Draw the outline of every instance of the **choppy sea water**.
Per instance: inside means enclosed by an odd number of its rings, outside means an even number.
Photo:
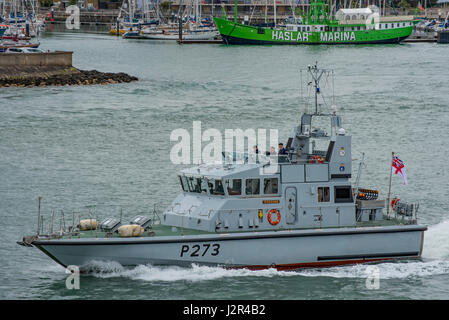
[[[0,298],[7,299],[426,299],[449,299],[449,169],[449,111],[449,67],[444,60],[449,54],[449,46],[434,44],[415,44],[364,46],[309,46],[284,47],[268,46],[178,45],[174,43],[128,40],[106,35],[52,32],[41,38],[42,49],[74,50],[74,67],[110,72],[125,72],[139,77],[140,82],[113,85],[34,88],[0,88],[0,257]],[[380,275],[379,290],[368,290],[366,284],[367,266],[363,265],[284,272],[272,270],[254,271],[195,266],[189,268],[142,266],[126,268],[114,263],[94,263],[94,272],[81,277],[80,290],[67,290],[65,286],[66,271],[36,249],[20,247],[15,242],[35,230],[38,195],[43,196],[42,210],[46,215],[52,210],[65,212],[94,210],[99,217],[119,216],[121,208],[126,217],[151,212],[155,203],[162,210],[180,191],[175,173],[181,167],[170,163],[170,132],[178,127],[192,131],[192,121],[201,121],[203,130],[210,128],[278,128],[280,139],[286,141],[303,108],[299,93],[299,70],[316,61],[322,66],[335,69],[335,101],[343,118],[343,126],[353,137],[353,158],[360,159],[362,151],[366,153],[366,165],[363,170],[361,186],[380,189],[383,197],[387,190],[391,152],[395,151],[405,163],[409,184],[403,187],[400,177],[394,177],[392,191],[402,199],[420,202],[419,218],[421,223],[430,225],[426,234],[422,261],[406,261],[378,264]]]

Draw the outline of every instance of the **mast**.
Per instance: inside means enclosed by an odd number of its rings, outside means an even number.
[[[328,22],[329,13],[326,10],[326,5],[325,0],[311,0],[310,3],[307,23],[310,24],[324,23]]]
[[[387,201],[386,205],[387,207],[387,216],[389,216],[390,202],[391,189],[392,179],[392,165],[394,157],[394,152],[392,152],[392,158],[389,166],[390,170],[389,187]]]
[[[359,169],[356,180],[356,184],[354,192],[354,202],[356,201],[358,194],[360,179],[362,172],[362,170],[364,162],[365,157],[365,153],[362,153],[362,157],[361,161],[359,165]]]
[[[266,0],[265,9],[265,23],[267,27],[267,16],[268,4],[268,0]]]
[[[195,13],[194,11],[195,20],[195,24],[197,24],[199,21],[199,6],[198,2],[200,1],[196,0],[195,1],[194,9]]]
[[[277,24],[276,20],[277,21],[276,6],[276,0],[273,0],[274,6],[274,27],[276,28]]]
[[[235,4],[234,17],[234,22],[237,23],[237,5],[238,1],[236,0],[235,0]]]
[[[315,115],[318,115],[318,94],[320,93],[319,82],[322,76],[325,72],[327,70],[322,69],[318,69],[317,65],[317,61],[314,66],[308,66],[308,70],[312,77],[314,83],[313,83],[315,94]]]

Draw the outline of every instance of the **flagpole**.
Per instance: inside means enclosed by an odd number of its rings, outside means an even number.
[[[392,152],[392,158],[390,164],[390,171],[389,188],[387,200],[387,216],[389,216],[390,202],[391,187],[392,181],[392,165],[394,157],[394,152]]]

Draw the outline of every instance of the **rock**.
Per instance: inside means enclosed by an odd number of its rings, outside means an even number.
[[[30,68],[23,66],[17,66],[4,70],[0,69],[0,87],[19,86],[27,87],[34,86],[57,85],[81,85],[104,84],[112,84],[125,82],[138,81],[137,77],[131,76],[125,73],[103,73],[96,70],[79,70],[75,68],[67,68],[63,69],[44,67],[36,67]]]

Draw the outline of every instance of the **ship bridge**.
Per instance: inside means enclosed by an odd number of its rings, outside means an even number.
[[[337,113],[336,107],[331,107],[332,113],[323,113],[318,110],[318,97],[323,97],[318,83],[323,73],[315,66],[308,69],[313,74],[315,111],[302,113],[300,123],[294,127],[285,147],[287,155],[242,154],[224,154],[223,163],[196,166],[179,172],[179,181],[183,191],[163,213],[161,224],[177,227],[221,233],[245,231],[340,227],[352,227],[356,225],[356,210],[354,196],[350,179],[352,174],[351,136],[341,126],[341,118]],[[382,208],[366,208],[376,220],[382,218]]]

